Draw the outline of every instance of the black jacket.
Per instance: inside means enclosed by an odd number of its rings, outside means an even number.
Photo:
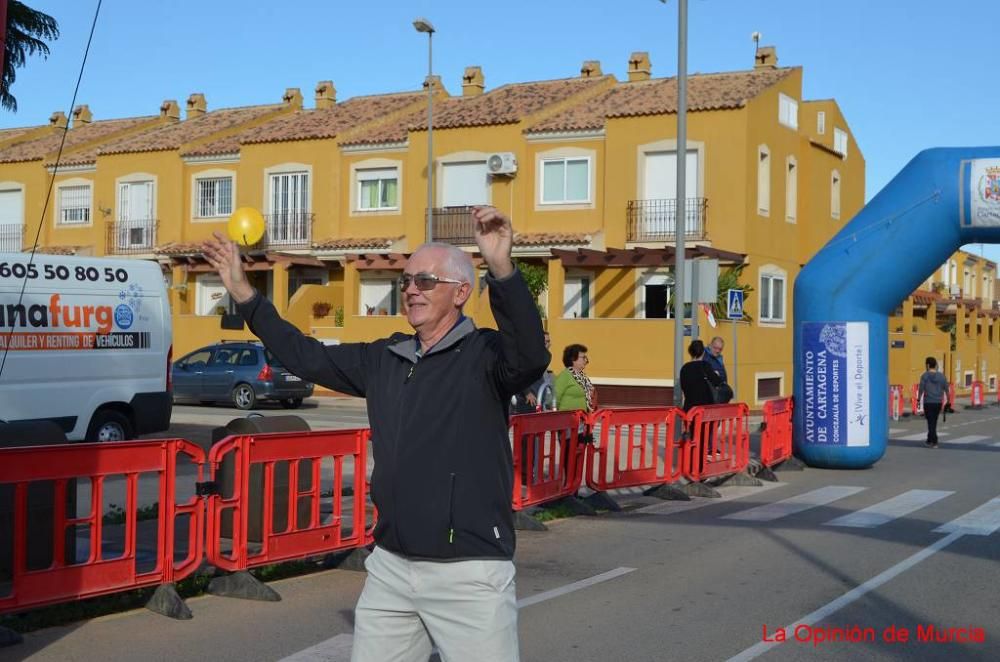
[[[478,329],[465,318],[421,358],[417,358],[417,336],[398,333],[374,342],[325,346],[280,318],[272,304],[259,294],[238,308],[252,330],[292,373],[334,390],[366,398],[375,459],[370,491],[379,514],[374,538],[381,547],[412,558],[442,560],[511,559],[515,549],[512,510],[512,460],[508,429],[508,410],[512,395],[525,389],[543,373],[551,358],[544,344],[539,312],[519,271],[500,281],[487,275],[492,311],[500,330]]]
[[[683,394],[683,411],[687,411],[696,406],[713,404],[711,387],[720,385],[723,381],[716,372],[705,360],[692,360],[683,365],[680,372],[680,383]]]

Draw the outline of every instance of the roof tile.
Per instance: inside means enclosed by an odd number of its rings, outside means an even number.
[[[445,129],[499,125],[516,123],[550,105],[564,101],[572,96],[607,83],[608,77],[596,77],[509,84],[478,96],[468,97],[449,97],[435,101],[433,123],[434,129]],[[367,144],[379,144],[405,141],[410,130],[427,130],[426,109],[419,109],[394,121],[357,134],[345,141],[344,145]]]
[[[530,127],[526,133],[596,130],[603,128],[607,118],[677,113],[677,78],[663,78],[644,81],[619,83],[605,93],[569,108]],[[706,111],[738,108],[767,88],[789,75],[795,68],[759,69],[747,71],[693,75],[688,78],[688,111]]]
[[[401,237],[369,237],[367,238],[332,238],[319,241],[313,244],[313,248],[317,250],[335,251],[342,250],[377,249],[389,249],[393,244],[401,239]]]
[[[151,116],[97,121],[81,125],[68,130],[63,151],[67,151],[78,145],[103,138],[114,133],[132,128],[142,123],[156,119]],[[17,143],[0,150],[0,163],[9,163],[39,160],[58,151],[63,133],[57,129],[44,136]]]
[[[515,233],[513,240],[514,245],[519,247],[534,246],[579,245],[588,245],[592,239],[589,233],[570,233],[542,232],[540,233]]]

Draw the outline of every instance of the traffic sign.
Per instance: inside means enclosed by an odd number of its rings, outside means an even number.
[[[744,301],[744,291],[741,289],[729,289],[727,299],[727,317],[731,320],[741,320],[744,315],[743,311]]]

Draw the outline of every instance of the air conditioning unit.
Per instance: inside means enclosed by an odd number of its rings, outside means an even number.
[[[492,154],[488,157],[487,164],[487,169],[490,174],[495,175],[511,175],[517,172],[517,163],[516,156],[511,152],[501,152]]]

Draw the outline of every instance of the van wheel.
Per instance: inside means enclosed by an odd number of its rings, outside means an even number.
[[[129,440],[134,438],[135,434],[132,423],[126,415],[116,410],[110,409],[102,409],[95,413],[88,430],[86,440],[93,442],[108,442]]]
[[[256,396],[252,387],[244,382],[236,386],[232,392],[232,400],[237,409],[248,410],[253,409],[256,403]]]
[[[300,407],[303,402],[303,398],[288,398],[281,400],[282,407],[288,409],[295,409]]]

